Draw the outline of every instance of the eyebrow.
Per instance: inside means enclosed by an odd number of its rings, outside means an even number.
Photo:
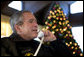
[[[37,19],[30,19],[28,20],[33,20],[37,21]]]

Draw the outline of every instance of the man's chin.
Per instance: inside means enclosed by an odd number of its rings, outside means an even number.
[[[33,37],[33,38],[37,38],[38,34],[34,34]]]

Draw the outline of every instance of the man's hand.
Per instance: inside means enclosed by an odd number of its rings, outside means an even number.
[[[56,38],[54,34],[48,30],[44,30],[46,31],[42,30],[44,34],[44,42],[50,42],[56,40]]]

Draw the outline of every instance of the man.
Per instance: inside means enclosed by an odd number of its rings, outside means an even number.
[[[1,56],[33,56],[35,52],[36,51],[39,44],[39,42],[35,41],[34,38],[36,38],[38,34],[37,29],[38,31],[38,26],[37,21],[34,15],[29,11],[22,11],[24,12],[18,11],[20,12],[17,12],[11,17],[10,22],[13,32],[13,33],[10,37],[6,37],[1,39]],[[43,31],[44,35],[44,42],[50,42],[50,44],[48,45],[43,44],[40,49],[37,55],[38,56],[73,56],[73,55],[66,46],[63,42],[63,41],[57,39],[56,41],[56,37],[48,30],[45,31]]]

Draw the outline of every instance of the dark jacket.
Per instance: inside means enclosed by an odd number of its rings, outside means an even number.
[[[28,41],[23,40],[19,35],[13,33],[10,37],[6,37],[1,39],[1,56],[27,56],[25,55],[29,56],[33,56],[33,55],[35,52],[39,44],[39,42],[34,40]],[[49,45],[45,44],[42,45],[40,50],[37,56],[74,56],[70,50],[68,48],[63,42],[62,40],[57,40],[59,39],[56,40],[52,42],[51,41]]]

